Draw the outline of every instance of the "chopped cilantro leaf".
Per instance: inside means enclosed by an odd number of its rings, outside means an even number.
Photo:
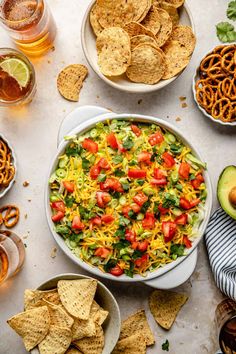
[[[117,230],[114,235],[115,237],[119,237],[121,239],[125,239],[125,228],[122,226],[120,226]]]
[[[175,244],[173,244],[170,249],[170,251],[172,255],[177,255],[175,256],[180,257],[184,255],[184,249],[185,249],[183,245]]]
[[[179,205],[179,198],[174,195],[169,193],[165,193],[164,195],[163,208],[168,208],[172,206],[174,206],[178,207]]]
[[[132,149],[132,148],[134,145],[133,139],[130,137],[128,137],[124,140],[123,145],[124,149],[128,150]]]
[[[104,266],[104,271],[108,273],[109,271],[110,273],[110,270],[116,266],[117,262],[117,260],[115,259],[110,259]]]
[[[124,171],[120,169],[116,169],[114,172],[114,175],[118,177],[122,177],[125,176],[125,172]]]
[[[131,160],[128,164],[130,165],[128,166],[134,166],[138,164],[139,163],[135,160]]]
[[[140,212],[144,214],[145,214],[150,205],[151,204],[149,200],[145,202],[142,206]]]
[[[126,271],[124,271],[126,275],[132,278],[133,278],[134,270],[134,263],[132,262],[130,262],[130,266],[128,270],[126,269],[124,270]]]
[[[124,248],[129,247],[130,245],[129,241],[125,240],[122,240],[118,242],[113,244],[113,247],[116,249],[120,250]]]
[[[142,179],[138,179],[136,182],[141,186],[145,183],[145,180]]]
[[[162,345],[162,350],[165,351],[169,351],[169,342],[167,339]]]
[[[66,148],[65,151],[65,152],[67,156],[75,156],[80,154],[82,149],[81,146],[78,145],[74,143],[69,144]]]
[[[136,219],[136,213],[132,210],[131,209],[128,213],[128,216],[132,219]]]
[[[120,164],[123,160],[123,159],[122,155],[115,155],[112,159],[112,160],[115,165]]]
[[[84,170],[88,170],[90,166],[90,161],[88,159],[84,158],[82,158],[82,167]]]
[[[129,225],[130,222],[131,221],[123,216],[120,216],[119,221],[119,225],[121,226],[125,226]]]
[[[100,174],[98,177],[98,182],[105,182],[106,178],[106,174]]]
[[[236,41],[236,33],[233,25],[227,22],[221,22],[216,25],[217,35],[220,41],[224,43],[231,42],[232,42]]]
[[[236,21],[236,2],[235,0],[230,2],[229,1],[227,12],[227,17],[232,20],[235,21]]]
[[[141,258],[143,254],[141,251],[137,250],[135,250],[132,256],[133,259],[135,260]]]
[[[72,207],[74,202],[75,202],[75,198],[72,196],[67,195],[64,200],[65,203],[67,207],[71,208]]]

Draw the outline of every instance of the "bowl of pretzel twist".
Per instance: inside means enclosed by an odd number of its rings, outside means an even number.
[[[14,151],[5,137],[1,134],[0,135],[0,198],[2,197],[9,191],[13,184],[16,176],[16,159]]]
[[[215,122],[224,125],[236,125],[236,44],[230,45],[220,45],[215,48],[202,59],[193,80],[193,88],[194,98],[199,108],[203,114]]]

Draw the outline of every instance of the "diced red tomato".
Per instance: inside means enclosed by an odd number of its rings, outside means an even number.
[[[127,151],[119,141],[118,142],[118,151],[121,152],[126,152]]]
[[[106,204],[110,202],[111,198],[111,196],[106,192],[102,192],[100,191],[96,193],[97,203],[99,207],[103,208],[107,205]]]
[[[162,222],[162,232],[163,230],[164,238],[165,242],[168,242],[172,240],[175,235],[177,228],[177,226],[175,222],[171,222],[169,221],[167,222]]]
[[[101,217],[101,221],[107,224],[108,223],[110,223],[114,221],[116,219],[111,215],[104,215]]]
[[[187,236],[184,236],[183,239],[184,244],[187,249],[188,247],[188,249],[192,247],[192,243],[188,238]]]
[[[100,183],[100,189],[103,190],[111,190],[119,192],[123,192],[123,189],[121,184],[118,179],[114,178],[107,178],[105,182]]]
[[[65,205],[63,201],[59,201],[51,203],[52,210],[53,209],[54,209],[58,211],[62,211],[60,212],[65,213]]]
[[[114,149],[118,149],[118,144],[115,134],[111,132],[108,136],[107,134],[107,142],[110,147]]]
[[[141,209],[141,207],[135,203],[133,203],[132,205],[131,203],[131,208],[135,213],[139,213]]]
[[[143,162],[149,165],[150,163],[151,165],[151,160],[152,154],[148,152],[142,151],[144,152],[141,152],[138,156],[138,162]]]
[[[148,198],[143,192],[139,192],[138,194],[133,197],[133,201],[140,206],[142,206],[148,199]]]
[[[110,250],[104,247],[100,247],[96,249],[94,253],[96,255],[94,256],[100,257],[106,259],[110,254]]]
[[[129,169],[128,172],[128,177],[133,178],[146,178],[146,171],[141,169]]]
[[[62,219],[64,218],[65,214],[65,213],[61,211],[57,211],[57,213],[51,217],[52,221],[54,222],[58,222]]]
[[[82,147],[87,150],[91,152],[92,153],[97,153],[98,151],[98,144],[91,139],[87,138],[85,138],[82,144]]]
[[[164,140],[164,138],[161,132],[156,132],[156,133],[151,135],[148,140],[150,144],[150,145],[155,146],[153,145],[161,144]]]
[[[102,221],[100,217],[98,216],[95,217],[90,220],[90,224],[89,227],[91,231],[93,228],[93,226],[100,226]]]
[[[148,261],[149,257],[149,256],[148,254],[144,254],[141,258],[135,260],[135,264],[138,268],[139,267],[145,266]]]
[[[124,272],[119,265],[117,265],[111,269],[110,272],[112,275],[117,276],[121,276]]]
[[[167,214],[169,211],[169,209],[168,208],[164,208],[161,203],[158,207],[159,212],[163,215]]]
[[[155,225],[155,219],[154,214],[150,213],[151,212],[146,212],[145,217],[142,222],[142,224],[143,228],[148,229],[150,229],[154,227]]]
[[[130,242],[132,242],[130,243],[136,242],[136,233],[133,231],[129,229],[127,229],[125,233],[125,239]]]
[[[73,182],[65,181],[63,183],[64,188],[70,193],[73,193],[75,188],[75,184]]]
[[[203,178],[202,174],[198,174],[195,179],[191,181],[191,185],[192,185],[194,189],[199,189],[200,185],[204,182],[204,178]]]
[[[80,217],[77,215],[75,215],[72,221],[72,228],[78,230],[80,230],[84,229],[85,225],[81,222]]]
[[[95,180],[95,178],[96,180],[101,171],[101,169],[97,164],[93,166],[90,168],[90,177]]]
[[[157,168],[154,168],[154,177],[155,179],[159,179],[166,178],[167,174],[167,172]]]
[[[190,200],[190,204],[191,208],[192,208],[198,205],[201,201],[199,198],[197,198],[195,199],[191,201]]]
[[[187,214],[182,214],[175,219],[175,223],[179,225],[186,225],[187,223],[188,218]]]
[[[189,210],[191,208],[191,204],[190,203],[187,199],[183,198],[180,198],[180,207],[185,210]]]
[[[154,178],[150,180],[150,184],[154,186],[164,186],[167,184],[167,180],[166,178],[158,179],[157,179]]]
[[[141,133],[141,129],[139,129],[137,125],[133,124],[132,123],[131,128],[134,134],[138,137],[140,136],[142,132]]]
[[[133,243],[132,241],[131,247],[132,249],[137,250],[139,243],[138,241],[134,241]]]
[[[175,164],[175,160],[171,154],[167,152],[164,152],[162,155],[162,159],[163,157],[165,167],[170,168],[174,166]]]
[[[190,165],[188,163],[184,162],[183,161],[180,165],[179,169],[179,173],[180,177],[185,178],[183,179],[188,179],[189,177],[190,169]]]
[[[108,162],[105,158],[101,158],[97,164],[101,169],[108,170],[110,169],[110,166]]]
[[[144,252],[147,250],[149,244],[150,243],[146,240],[142,241],[139,241],[138,243],[138,247],[137,247],[139,251]]]
[[[122,212],[125,216],[125,217],[129,218],[129,217],[128,213],[133,209],[129,206],[125,206],[122,208]]]

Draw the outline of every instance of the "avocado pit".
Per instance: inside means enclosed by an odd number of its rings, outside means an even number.
[[[236,186],[232,188],[229,194],[229,200],[231,204],[235,209],[236,207]]]

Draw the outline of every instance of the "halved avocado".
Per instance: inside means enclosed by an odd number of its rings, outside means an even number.
[[[220,176],[218,181],[217,192],[218,199],[221,206],[227,214],[231,216],[232,218],[236,220],[236,166],[230,165],[232,166],[227,166],[222,172]]]

